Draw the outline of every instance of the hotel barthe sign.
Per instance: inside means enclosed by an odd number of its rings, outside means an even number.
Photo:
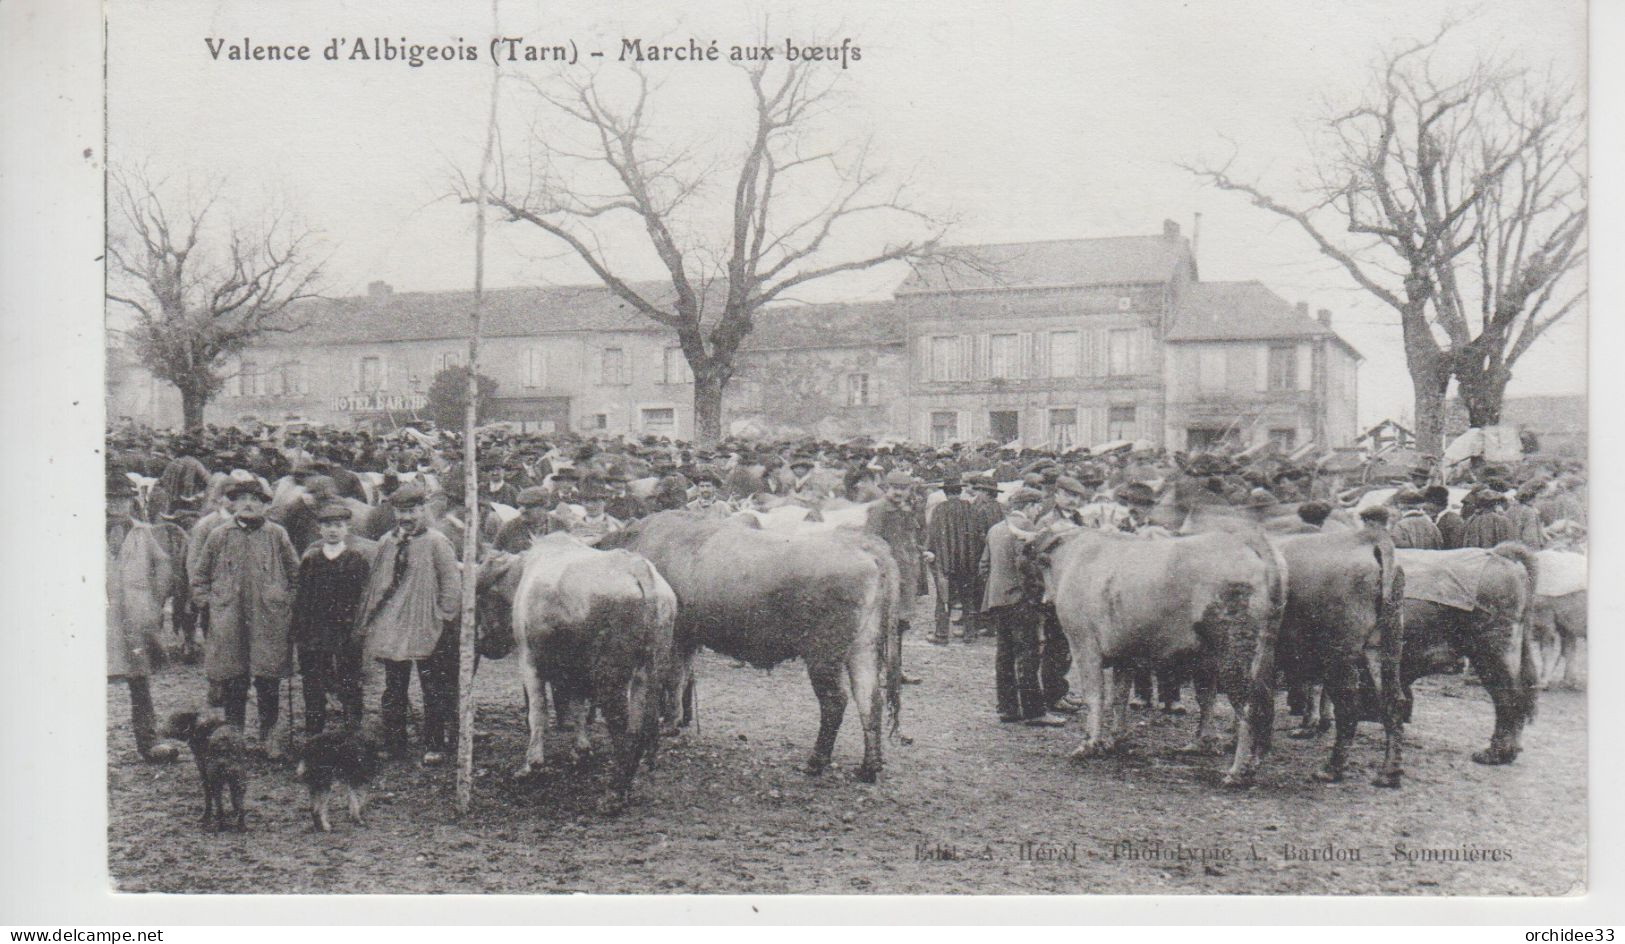
[[[427,405],[427,397],[422,394],[394,394],[370,393],[348,395],[334,398],[333,407],[336,411],[356,413],[389,412],[423,410]]]

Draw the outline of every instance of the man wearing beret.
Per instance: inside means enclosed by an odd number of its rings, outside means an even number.
[[[406,485],[390,496],[397,525],[377,543],[357,625],[365,640],[365,653],[383,662],[385,682],[382,704],[385,751],[391,756],[401,756],[406,748],[409,687],[415,663],[423,700],[424,765],[435,766],[444,763],[455,735],[459,633],[455,630],[461,607],[461,576],[451,540],[430,525],[424,490],[416,485]]]
[[[369,560],[349,543],[350,507],[336,500],[317,509],[321,541],[309,547],[300,561],[291,630],[296,644],[306,713],[305,734],[320,734],[325,728],[328,692],[337,695],[347,729],[358,730],[362,720],[362,657],[360,643],[354,631],[354,621],[369,578]]]
[[[265,518],[270,496],[258,481],[250,477],[237,480],[225,492],[231,508],[231,521],[214,529],[207,537],[190,580],[191,595],[200,607],[207,607],[209,632],[205,646],[205,672],[221,693],[228,723],[244,727],[250,678],[256,693],[260,738],[270,756],[276,756],[279,748],[270,740],[279,712],[280,680],[291,675],[292,647],[290,632],[292,605],[299,559],[285,529]]]

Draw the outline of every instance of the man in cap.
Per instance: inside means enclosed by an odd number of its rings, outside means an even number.
[[[1422,492],[1412,488],[1398,490],[1392,501],[1400,515],[1390,530],[1395,548],[1442,550],[1443,539],[1437,526],[1423,507],[1424,496]]]
[[[976,571],[986,539],[986,531],[978,532],[970,503],[961,498],[963,484],[958,473],[949,471],[942,482],[943,500],[930,510],[927,527],[927,547],[933,556],[932,571],[936,592],[935,630],[931,642],[946,645],[950,638],[950,626],[953,621],[973,626],[979,600],[973,599]],[[962,629],[962,638],[968,643],[975,637],[974,627]],[[959,620],[952,620],[952,611],[957,604],[962,615]]]
[[[148,526],[134,519],[135,489],[120,467],[108,471],[106,487],[107,617],[108,680],[125,682],[130,696],[132,729],[137,749],[143,760],[156,763],[172,762],[179,757],[179,744],[160,740],[148,677],[163,652],[158,634],[162,620],[160,595],[168,574],[151,533],[142,533]]]
[[[623,522],[608,514],[606,509],[610,494],[598,480],[590,479],[585,484],[580,495],[584,506],[584,514],[569,521],[568,530],[589,545],[595,545],[609,534],[619,530],[623,527]]]
[[[920,524],[913,505],[914,478],[907,472],[895,470],[887,474],[882,483],[885,500],[869,506],[866,518],[865,530],[887,542],[899,571],[899,607],[896,621],[899,635],[908,631],[921,577],[931,555],[920,547]],[[903,682],[918,682],[905,674]]]
[[[1456,549],[1462,547],[1462,535],[1465,528],[1465,521],[1461,514],[1450,508],[1451,499],[1449,489],[1443,485],[1430,485],[1423,490],[1423,507],[1433,519],[1441,538],[1441,549]]]
[[[335,694],[340,703],[346,728],[358,731],[362,720],[362,656],[359,636],[354,631],[355,618],[369,579],[370,560],[348,542],[352,513],[348,505],[334,500],[317,509],[320,539],[307,550],[300,561],[292,620],[292,636],[297,647],[305,707],[305,734],[321,734],[325,728],[328,692]]]
[[[516,497],[520,514],[501,526],[494,541],[497,550],[507,553],[523,553],[531,547],[534,539],[560,529],[563,525],[549,513],[549,495],[546,489],[538,486],[531,486],[520,491]]]
[[[443,764],[455,737],[459,632],[457,626],[461,610],[461,575],[452,541],[438,530],[431,528],[424,490],[414,483],[398,489],[390,498],[397,525],[377,543],[357,625],[365,640],[365,653],[383,663],[385,684],[381,705],[385,754],[399,758],[407,746],[407,724],[412,667],[416,664],[423,705],[424,765]]]
[[[1037,490],[1021,488],[1011,496],[1009,516],[992,526],[979,564],[986,590],[981,604],[994,627],[996,639],[995,690],[997,712],[1001,722],[1023,722],[1036,726],[1064,726],[1065,718],[1049,711],[1039,676],[1041,652],[1039,634],[1042,616],[1028,598],[1021,570],[1022,546],[1039,531],[1034,516],[1043,496]]]
[[[713,517],[725,518],[732,514],[734,509],[729,503],[718,498],[717,492],[719,477],[715,471],[708,467],[698,467],[692,475],[697,496],[685,505],[686,510]]]
[[[829,497],[828,492],[815,477],[817,472],[816,458],[809,452],[801,451],[793,455],[789,463],[789,473],[782,475],[783,493],[788,497],[799,499],[816,507]]]
[[[225,493],[232,512],[231,522],[214,529],[203,544],[197,569],[189,574],[192,598],[208,610],[209,633],[205,645],[205,674],[219,688],[229,724],[244,727],[250,679],[256,692],[260,738],[270,757],[278,756],[279,748],[270,737],[279,715],[280,680],[292,674],[291,610],[299,559],[285,529],[265,518],[270,496],[256,478],[235,480]]]
[[[1533,503],[1545,487],[1545,483],[1538,479],[1533,479],[1520,486],[1508,501],[1505,514],[1513,529],[1514,539],[1537,551],[1546,546],[1546,539],[1538,510]]]

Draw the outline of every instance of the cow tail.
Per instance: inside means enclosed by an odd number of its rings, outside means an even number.
[[[1396,717],[1403,717],[1403,689],[1401,684],[1404,634],[1402,605],[1405,582],[1405,577],[1397,562],[1394,545],[1384,531],[1376,536],[1373,553],[1379,568],[1379,585],[1375,611],[1381,651],[1380,677],[1380,694],[1386,710],[1397,711]]]
[[[888,735],[893,738],[900,736],[902,663],[901,640],[898,619],[901,608],[902,580],[888,547],[877,541],[870,546],[880,574],[880,585],[877,604],[881,662],[885,674],[884,688],[889,720]]]
[[[1538,669],[1533,640],[1533,613],[1538,571],[1538,558],[1528,547],[1516,541],[1507,541],[1494,546],[1492,553],[1521,565],[1525,573],[1526,594],[1523,608],[1517,619],[1521,634],[1519,674],[1516,681],[1525,709],[1525,721],[1532,722],[1537,715]]]
[[[666,612],[663,606],[661,596],[658,592],[659,578],[652,564],[646,559],[639,557],[633,571],[634,578],[640,592],[642,625],[647,628],[663,624],[674,625],[675,612]],[[667,662],[681,657],[676,650],[675,635],[672,635],[672,649],[650,666],[651,676],[651,692],[645,697],[654,697],[658,705],[662,702],[667,680],[678,667]],[[690,673],[686,673],[685,683],[696,688],[694,703],[694,721],[699,734],[697,686]],[[678,692],[678,698],[682,697],[683,692]]]

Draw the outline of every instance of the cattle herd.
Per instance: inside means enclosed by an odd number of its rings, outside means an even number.
[[[1489,745],[1471,756],[1481,764],[1512,764],[1545,684],[1583,682],[1585,623],[1584,480],[1578,464],[1548,461],[1442,470],[1435,464],[1333,470],[1276,456],[1186,456],[1125,444],[1103,454],[859,443],[730,443],[708,450],[660,440],[608,443],[489,430],[482,433],[479,536],[477,634],[481,657],[517,659],[530,737],[514,774],[529,777],[544,764],[544,732],[555,722],[574,729],[573,753],[585,757],[600,720],[614,748],[611,807],[625,803],[640,765],[654,763],[662,737],[694,721],[699,695],[692,664],[702,647],[756,668],[802,660],[817,703],[819,724],[804,770],[827,770],[850,699],[864,738],[858,781],[879,777],[885,740],[902,735],[905,635],[926,630],[919,598],[934,595],[939,627],[983,628],[987,575],[943,548],[932,521],[947,514],[978,522],[964,541],[981,557],[993,522],[1018,535],[1021,593],[1015,607],[1042,648],[1055,647],[1081,741],[1071,754],[1079,763],[1120,748],[1138,673],[1150,669],[1193,687],[1198,709],[1190,749],[1231,754],[1224,784],[1249,785],[1270,748],[1277,702],[1284,692],[1302,738],[1336,727],[1320,780],[1343,780],[1360,721],[1380,723],[1385,746],[1374,784],[1401,786],[1403,726],[1413,721],[1411,683],[1428,674],[1471,671],[1494,707]],[[109,434],[109,676],[129,682],[137,746],[149,761],[173,760],[182,740],[193,748],[213,824],[243,823],[240,755],[292,741],[312,791],[315,828],[327,829],[327,790],[345,784],[358,820],[375,766],[401,758],[406,721],[393,728],[389,689],[381,727],[370,722],[357,668],[363,658],[418,666],[425,719],[444,711],[448,691],[435,661],[458,629],[445,605],[463,568],[424,563],[433,632],[421,653],[380,649],[384,623],[414,620],[418,545],[461,555],[465,533],[462,459],[454,438],[414,429],[383,435],[316,429],[211,429],[182,436],[121,429]],[[146,681],[168,649],[209,666],[208,709],[186,711],[155,735]],[[318,675],[344,712],[338,730],[293,732],[275,709],[295,653],[306,680]],[[260,564],[232,564],[221,529],[268,532],[300,565],[242,597]],[[352,551],[364,562],[347,592],[320,567]],[[273,610],[223,632],[227,597]],[[250,680],[259,694],[260,738],[246,731],[243,711]],[[316,625],[277,629],[274,609],[289,602]],[[425,739],[424,764],[438,763],[451,732]],[[1221,692],[1232,710],[1228,738],[1213,710]],[[243,646],[243,666],[234,665],[222,646]],[[1013,503],[1037,510],[1006,518]]]

